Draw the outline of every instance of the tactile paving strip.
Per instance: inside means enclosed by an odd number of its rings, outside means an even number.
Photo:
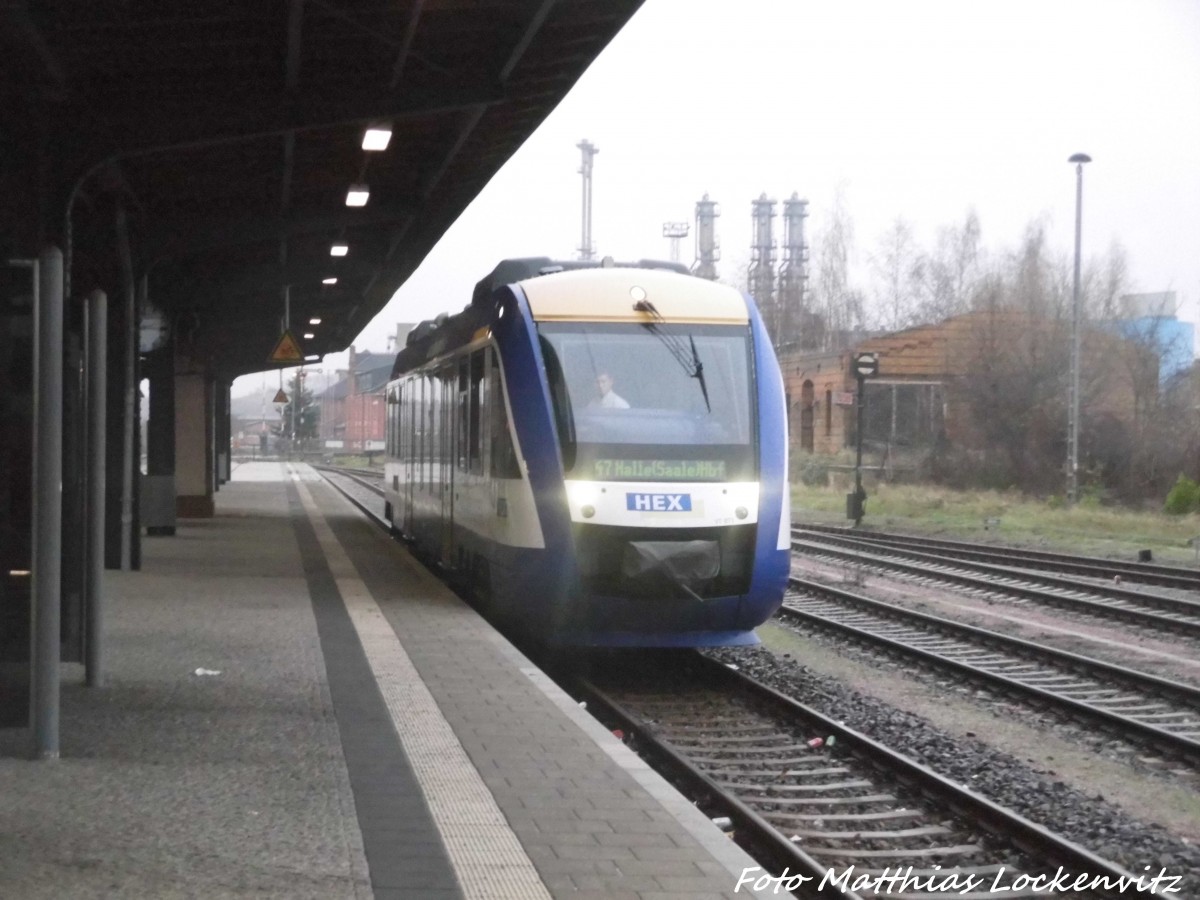
[[[534,866],[462,747],[387,621],[301,479],[295,478],[297,490],[371,666],[401,743],[417,777],[465,895],[470,898],[551,898]]]

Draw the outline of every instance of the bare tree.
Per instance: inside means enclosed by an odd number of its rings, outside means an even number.
[[[1187,407],[1186,392],[1178,389],[1179,384],[1185,384],[1191,352],[1191,333],[1175,319],[1174,292],[1163,292],[1158,307],[1122,311],[1127,314],[1110,325],[1112,332],[1120,335],[1128,350],[1109,361],[1109,366],[1119,378],[1132,406],[1132,417],[1123,423],[1122,443],[1115,449],[1111,440],[1097,440],[1096,454],[1104,466],[1107,481],[1126,499],[1133,500],[1163,496],[1178,474],[1191,468],[1187,447],[1194,446],[1192,433],[1200,420],[1195,410]],[[1118,295],[1115,308],[1123,296]]]
[[[726,261],[724,273],[718,273],[717,282],[733,287],[741,291],[746,291],[749,280],[750,259],[746,253]]]
[[[981,247],[981,226],[975,210],[969,209],[961,225],[944,227],[939,230],[934,250],[924,257],[921,272],[922,297],[919,319],[926,322],[936,322],[964,312],[971,307],[973,295],[983,276],[984,256]]]
[[[900,330],[920,322],[919,298],[924,274],[924,258],[916,242],[911,224],[902,217],[897,217],[889,228],[880,238],[877,251],[869,261],[875,284],[874,295],[874,321],[884,330]]]
[[[1119,306],[1121,296],[1129,291],[1127,254],[1120,241],[1113,240],[1100,266],[1100,272],[1089,273],[1088,284],[1091,289],[1087,292],[1090,300],[1090,313],[1094,318],[1102,320],[1113,320],[1119,318],[1121,312]]]
[[[822,349],[841,349],[845,344],[851,331],[862,328],[864,319],[864,299],[862,293],[850,285],[850,267],[854,251],[854,225],[846,207],[843,188],[839,187],[835,195],[834,205],[826,222],[818,231],[815,241],[816,251],[816,263],[813,281],[814,307],[821,319],[823,326]]]

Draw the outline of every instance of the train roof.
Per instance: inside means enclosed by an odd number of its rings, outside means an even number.
[[[441,354],[447,348],[467,342],[478,329],[486,324],[492,311],[491,294],[505,285],[520,284],[536,321],[667,322],[741,324],[750,321],[745,299],[738,289],[696,277],[681,263],[644,259],[631,262],[564,260],[556,261],[546,256],[502,260],[491,273],[476,284],[470,304],[453,317],[444,313],[420,324],[409,333],[407,343],[397,356],[392,372],[393,377]]]
[[[659,269],[685,274],[691,274],[682,263],[645,259],[628,262],[614,262],[610,256],[599,260],[554,260],[548,257],[530,257],[525,258],[512,258],[501,261],[494,270],[478,282],[474,290],[472,304],[482,303],[498,288],[540,276],[583,269],[616,268]]]
[[[750,319],[745,297],[737,289],[693,276],[682,278],[674,271],[659,269],[614,268],[587,271],[569,271],[549,277],[530,279],[520,283],[535,321],[552,321],[714,324],[746,324]]]

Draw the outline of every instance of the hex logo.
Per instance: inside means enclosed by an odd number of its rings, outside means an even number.
[[[626,493],[627,510],[652,512],[690,512],[692,508],[690,494],[662,494],[640,493]]]

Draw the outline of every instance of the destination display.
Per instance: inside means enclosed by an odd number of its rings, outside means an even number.
[[[659,481],[682,480],[726,480],[726,462],[722,460],[618,459],[599,458],[592,461],[592,478],[599,480],[655,480]]]

